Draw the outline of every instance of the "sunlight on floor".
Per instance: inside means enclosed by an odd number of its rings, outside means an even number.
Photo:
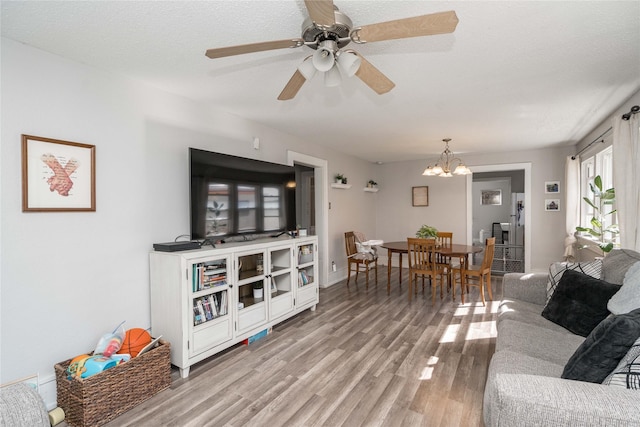
[[[485,321],[481,322],[472,322],[469,326],[466,337],[465,336],[465,341],[483,339],[488,339],[493,338],[497,336],[497,329],[495,321]]]
[[[434,368],[433,366],[428,366],[423,369],[421,374],[418,379],[421,380],[430,380],[432,377],[433,372]],[[431,356],[427,362],[427,365],[435,365],[439,362],[439,358],[435,356]]]
[[[460,325],[449,325],[441,337],[439,342],[442,343],[451,343],[455,342],[456,336],[460,327]]]

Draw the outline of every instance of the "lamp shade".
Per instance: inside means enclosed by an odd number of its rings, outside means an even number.
[[[337,58],[337,62],[341,69],[345,74],[346,76],[351,77],[357,72],[361,64],[361,58],[352,52],[341,52]]]
[[[330,70],[333,66],[335,62],[334,52],[335,50],[329,40],[321,42],[313,56],[313,64],[317,71],[325,72]]]
[[[307,81],[313,78],[316,73],[316,69],[313,63],[312,58],[313,57],[309,56],[298,66],[298,70],[304,77]]]
[[[325,73],[324,78],[324,83],[326,87],[335,87],[341,85],[341,75],[337,65],[335,65]]]

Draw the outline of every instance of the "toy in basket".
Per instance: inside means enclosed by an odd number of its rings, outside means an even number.
[[[84,378],[80,377],[67,378],[67,369],[72,360],[63,361],[55,365],[58,406],[65,411],[65,420],[69,426],[99,426],[107,423],[123,413],[169,387],[171,383],[170,344],[162,340],[157,341],[148,346],[148,351],[142,351],[125,363],[121,363],[95,375]]]

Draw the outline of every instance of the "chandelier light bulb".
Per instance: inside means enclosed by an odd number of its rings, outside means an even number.
[[[452,177],[454,175],[468,175],[473,173],[463,162],[460,158],[455,157],[453,152],[449,148],[450,138],[446,138],[442,140],[445,142],[445,149],[440,156],[439,160],[434,167],[428,166],[422,174],[426,176]],[[451,172],[453,168],[453,173]]]

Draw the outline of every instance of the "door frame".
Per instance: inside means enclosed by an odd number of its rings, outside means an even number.
[[[531,162],[523,162],[521,163],[513,163],[488,165],[472,166],[473,172],[495,172],[515,170],[524,170],[524,186],[525,200],[524,213],[525,219],[524,224],[525,228],[524,239],[524,269],[525,273],[530,272],[531,268],[531,202],[531,170],[532,166]],[[468,208],[466,209],[467,219],[467,244],[471,245],[473,241],[472,231],[473,221],[473,204],[472,197],[473,175],[467,175],[466,184],[466,204]]]

